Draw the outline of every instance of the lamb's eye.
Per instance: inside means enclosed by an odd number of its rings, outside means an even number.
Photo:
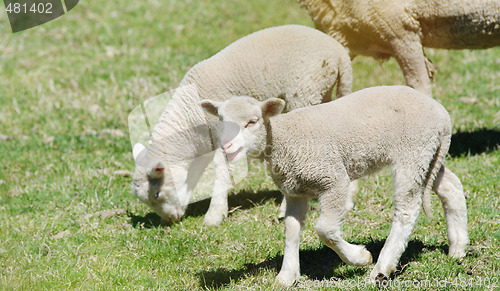
[[[257,123],[258,119],[259,118],[252,118],[252,119],[248,121],[248,122],[245,126],[245,128],[251,127],[255,125]]]
[[[160,192],[156,192],[153,196],[154,199],[157,199],[159,196]]]

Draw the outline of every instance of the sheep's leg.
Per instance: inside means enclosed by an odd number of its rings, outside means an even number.
[[[394,55],[403,73],[407,85],[431,96],[432,94],[430,76],[433,72],[429,72],[428,69],[430,63],[424,55],[423,48],[419,40],[417,39],[411,42],[399,42],[394,44],[395,55]]]
[[[406,247],[410,236],[418,217],[421,206],[424,187],[415,183],[415,177],[419,176],[418,171],[400,169],[395,172],[394,197],[394,217],[390,233],[381,251],[377,262],[371,273],[370,277],[372,281],[386,279],[395,270],[400,258]]]
[[[299,248],[301,228],[307,212],[308,210],[308,198],[293,196],[295,197],[285,196],[286,202],[286,210],[284,222],[285,226],[285,245],[283,262],[281,270],[276,279],[279,283],[285,286],[291,286],[300,275],[299,252]]]
[[[348,197],[347,191],[349,187],[348,183],[346,182],[344,187],[336,189],[332,192],[322,194],[319,198],[320,208],[320,215],[316,226],[316,230],[323,243],[335,251],[344,262],[350,265],[357,266],[364,266],[369,264],[372,262],[372,258],[371,254],[364,246],[351,244],[347,242],[342,238],[341,225],[342,218],[348,210],[346,208]]]
[[[447,234],[450,246],[449,249],[449,256],[456,258],[460,258],[466,256],[466,249],[469,243],[467,227],[467,211],[465,198],[462,185],[460,181],[450,170],[443,166],[442,166],[434,183],[433,189],[441,200],[447,223]]]
[[[215,179],[213,188],[213,192],[209,208],[205,216],[204,220],[204,224],[211,225],[217,225],[221,223],[224,218],[228,216],[228,193],[232,188],[232,184],[231,180],[230,173],[224,154],[220,148],[215,151],[214,159],[213,159],[215,167]]]

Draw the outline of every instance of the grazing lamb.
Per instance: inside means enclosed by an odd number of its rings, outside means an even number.
[[[213,158],[215,166],[215,181],[210,206],[204,220],[205,224],[218,225],[228,213],[227,195],[231,185],[231,180],[226,167],[226,159],[217,143],[210,138],[218,129],[208,126],[218,119],[206,114],[198,104],[202,99],[225,100],[234,95],[247,95],[262,101],[270,97],[279,97],[287,102],[284,111],[331,101],[333,86],[337,85],[336,96],[340,97],[351,92],[352,72],[349,55],[339,43],[327,35],[313,28],[297,25],[287,25],[259,31],[238,40],[210,58],[199,63],[188,71],[154,128],[147,152],[141,144],[134,147],[134,157],[136,161],[136,170],[133,178],[132,191],[143,202],[149,206],[165,220],[174,222],[183,216],[198,180],[209,163]]]
[[[285,105],[283,100],[272,98],[262,102],[249,97],[235,97],[224,102],[204,101],[200,104],[208,112],[219,115],[223,121],[235,123],[241,127],[239,135],[223,145],[227,154],[246,152],[258,152],[267,162],[272,178],[285,196],[287,205],[285,217],[285,246],[283,264],[277,280],[288,287],[299,277],[299,243],[301,227],[308,209],[307,202],[312,197],[318,197],[320,213],[316,228],[318,235],[325,244],[336,252],[345,263],[356,266],[363,266],[371,263],[372,257],[364,246],[347,243],[341,236],[341,222],[344,215],[349,183],[386,166],[392,166],[394,178],[394,218],[391,231],[370,276],[371,280],[385,280],[395,269],[408,241],[422,204],[427,213],[429,206],[428,198],[432,188],[441,199],[446,217],[450,257],[464,257],[468,242],[466,201],[460,180],[442,164],[451,142],[451,126],[449,114],[439,103],[423,93],[404,86],[386,86],[364,89],[332,102],[295,110],[286,114],[278,115]],[[221,138],[226,139],[224,129]]]
[[[500,0],[471,0],[467,1],[455,0],[328,0],[298,0],[302,7],[306,9],[313,20],[317,28],[335,38],[348,49],[352,59],[357,55],[365,55],[384,59],[392,56],[397,60],[408,85],[430,95],[431,91],[430,81],[435,71],[431,63],[424,54],[423,47],[450,49],[484,49],[500,45]]]

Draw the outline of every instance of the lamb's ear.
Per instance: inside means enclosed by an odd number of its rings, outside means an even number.
[[[160,161],[158,161],[154,163],[152,167],[148,169],[148,173],[149,177],[155,179],[162,178],[164,175],[165,169],[165,165]]]
[[[221,102],[214,101],[205,99],[200,102],[200,104],[202,107],[206,112],[217,116],[218,114],[218,110],[221,104]]]
[[[277,98],[271,98],[261,103],[261,108],[263,116],[265,119],[280,114],[284,108],[285,104],[285,101],[281,99]]]
[[[140,143],[136,143],[133,148],[133,156],[135,161],[137,161],[137,159],[139,156],[139,155],[146,147]]]

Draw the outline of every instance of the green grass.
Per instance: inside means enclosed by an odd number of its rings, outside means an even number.
[[[182,221],[167,227],[159,226],[159,218],[130,193],[131,178],[115,174],[119,170],[133,171],[134,167],[127,135],[127,115],[133,107],[145,99],[176,87],[187,70],[197,62],[210,56],[238,38],[265,27],[291,23],[312,25],[308,15],[293,0],[255,1],[121,1],[82,1],[68,14],[54,21],[24,32],[11,34],[4,9],[0,13],[0,133],[0,253],[0,289],[11,290],[67,289],[120,290],[160,289],[167,290],[223,289],[228,290],[254,289],[279,290],[272,284],[282,261],[284,232],[282,222],[275,220],[281,195],[261,167],[253,166],[254,171],[231,198],[232,213],[220,227],[208,227],[201,224],[208,201],[197,202]],[[444,218],[437,198],[433,196],[433,218],[420,217],[395,279],[402,282],[450,280],[445,289],[454,290],[459,282],[484,283],[484,278],[500,285],[500,197],[500,150],[500,48],[479,51],[456,51],[426,50],[438,70],[433,87],[434,97],[448,109],[452,117],[455,133],[447,164],[461,179],[469,195],[468,208],[471,243],[469,255],[459,263],[446,256],[447,246]],[[362,180],[356,208],[345,219],[345,237],[348,241],[365,244],[375,255],[379,252],[390,229],[391,217],[391,181],[387,170]],[[302,277],[294,289],[324,290],[339,283],[363,282],[371,268],[357,268],[346,265],[320,241],[313,230],[317,211],[311,211],[303,231],[301,247]],[[355,76],[354,90],[375,85],[403,83],[402,75],[394,59],[383,63],[360,56],[353,63]],[[104,218],[104,210],[126,210]]]

